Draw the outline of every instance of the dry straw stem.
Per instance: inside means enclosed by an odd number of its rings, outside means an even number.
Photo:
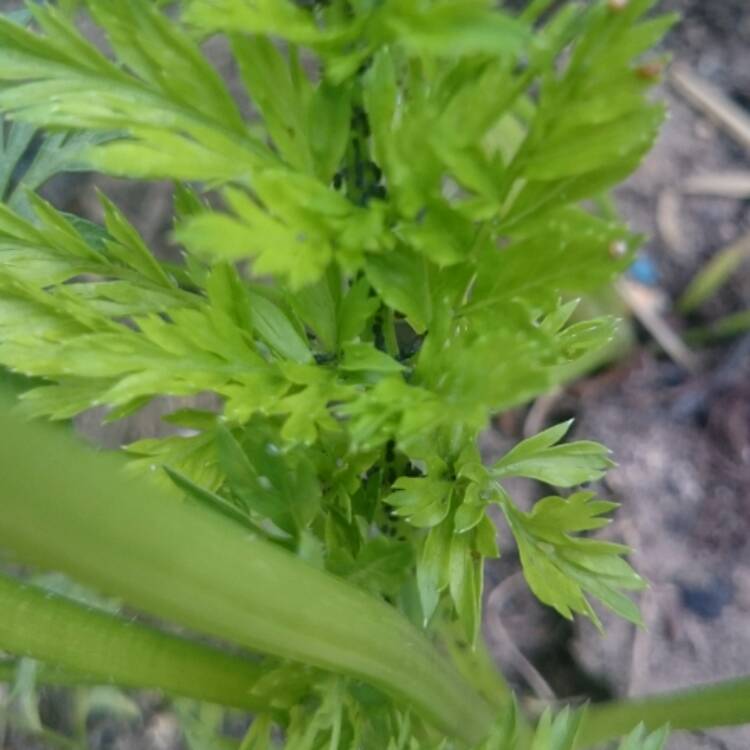
[[[671,70],[670,79],[673,86],[690,104],[701,110],[745,148],[750,150],[750,117],[747,112],[728,98],[720,89],[696,75],[684,64],[676,64]]]
[[[742,200],[750,198],[750,171],[734,171],[732,172],[714,172],[696,175],[686,179],[681,188],[683,193],[691,195],[703,195]]]
[[[665,352],[677,363],[689,371],[696,370],[698,365],[695,355],[685,344],[681,338],[660,313],[658,309],[658,305],[650,290],[636,283],[621,278],[615,285],[618,292],[635,316],[648,331]]]

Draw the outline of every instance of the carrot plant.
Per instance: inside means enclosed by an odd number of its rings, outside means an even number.
[[[17,561],[56,571],[181,629],[164,630],[8,577],[0,578],[0,649],[39,661],[38,680],[58,684],[145,686],[254,713],[242,749],[451,748],[571,750],[626,735],[621,748],[655,750],[665,742],[666,725],[693,728],[750,721],[750,687],[743,681],[686,694],[528,716],[485,656],[480,633],[484,561],[499,554],[489,508],[497,505],[518,545],[524,575],[534,595],[565,617],[587,616],[600,626],[599,606],[639,624],[638,608],[628,594],[646,585],[625,560],[627,548],[586,534],[605,525],[614,506],[586,488],[612,465],[605,447],[589,441],[565,442],[567,422],[521,442],[491,466],[482,463],[477,442],[491,415],[543,393],[613,337],[615,320],[576,315],[576,297],[607,284],[628,265],[640,238],[587,204],[635,169],[657,135],[664,109],[646,96],[659,71],[650,51],[675,19],[652,14],[653,0],[533,1],[516,12],[483,0],[90,0],[39,5],[0,21],[0,108],[5,118],[0,157],[0,364],[22,376],[17,412],[59,421],[103,405],[110,421],[133,415],[160,395],[185,399],[167,418],[179,434],[141,440],[116,456],[94,455],[64,435],[8,415],[0,418],[1,545]],[[103,225],[57,210],[34,191],[56,171],[83,168],[130,179],[171,181],[174,199],[173,242],[183,251],[181,264],[158,260],[115,204],[101,194]],[[523,511],[503,483],[518,476],[560,489]],[[202,49],[214,37],[237,66],[233,94]],[[199,411],[190,397],[213,393],[217,409]]]

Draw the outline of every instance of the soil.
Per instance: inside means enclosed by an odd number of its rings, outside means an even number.
[[[605,636],[584,622],[567,623],[533,600],[520,576],[512,539],[500,529],[503,558],[487,567],[486,634],[495,656],[516,686],[541,698],[588,696],[594,700],[673,689],[750,672],[750,400],[750,334],[698,350],[698,366],[691,372],[670,360],[635,321],[638,345],[622,360],[529,408],[502,415],[484,438],[486,457],[498,456],[531,425],[540,428],[575,415],[576,434],[608,444],[618,464],[598,490],[622,504],[616,520],[604,533],[637,549],[632,562],[653,584],[640,600],[647,629],[639,630],[604,614]],[[617,192],[619,207],[635,229],[647,236],[642,257],[650,264],[654,295],[664,295],[666,321],[680,332],[748,307],[750,272],[743,266],[722,291],[686,319],[675,312],[674,304],[692,277],[716,252],[750,231],[750,200],[685,195],[680,190],[686,178],[709,172],[750,171],[750,153],[686,101],[667,82],[659,93],[671,111],[659,143],[637,174]],[[750,2],[746,0],[663,0],[662,9],[682,12],[683,20],[668,36],[664,47],[678,61],[717,86],[736,103],[750,110]],[[90,722],[90,747],[172,749],[183,744],[169,708],[149,693],[137,697],[144,718],[136,724],[103,718]],[[168,187],[157,182],[146,186],[97,178],[96,182],[134,219],[150,244],[167,254],[171,210]],[[673,736],[669,750],[744,750],[750,746],[750,728]],[[48,194],[64,208],[98,219],[90,178],[63,177],[48,185]],[[127,422],[101,433],[96,413],[81,421],[81,430],[112,447],[158,429],[158,410],[139,422]],[[64,724],[66,698],[58,691],[46,694],[42,706],[52,724]],[[520,484],[513,491],[521,504],[529,503],[542,488]],[[5,748],[45,747],[9,733]]]

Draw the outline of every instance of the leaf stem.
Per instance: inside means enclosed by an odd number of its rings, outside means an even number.
[[[481,742],[492,724],[493,710],[416,628],[389,605],[276,547],[205,508],[161,495],[152,483],[126,476],[114,456],[98,455],[61,435],[0,414],[0,475],[4,478],[0,491],[3,513],[0,542],[25,561],[61,571],[157,616],[252,649],[331,670],[365,680],[407,703],[442,732],[470,744]]]
[[[678,692],[651,696],[637,699],[592,705],[587,711],[580,729],[576,746],[580,750],[591,747],[623,735],[642,722],[652,731],[669,722],[673,730],[693,730],[744,724],[750,722],[750,676],[739,680],[726,681]]]
[[[63,670],[46,670],[52,681],[98,683],[111,683],[126,687],[150,687],[206,701],[253,710],[269,710],[270,702],[267,696],[252,695],[251,690],[264,672],[261,666],[244,658],[167,634],[142,624],[130,621],[104,611],[85,606],[64,597],[4,576],[0,576],[0,647],[9,652],[59,665]]]

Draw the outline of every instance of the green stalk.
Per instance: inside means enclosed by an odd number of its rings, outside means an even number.
[[[399,347],[397,339],[395,323],[395,316],[392,308],[388,307],[385,310],[383,325],[383,332],[386,350],[388,354],[395,358],[399,357]]]
[[[35,673],[35,682],[40,685],[78,687],[86,685],[99,685],[103,682],[101,678],[96,678],[89,674],[83,672],[72,670],[38,661]],[[15,680],[19,662],[16,658],[0,660],[0,683],[9,683]]]
[[[252,694],[251,690],[263,673],[262,667],[246,659],[176,637],[103,611],[88,607],[66,598],[0,575],[0,647],[8,652],[49,662],[71,672],[65,681],[76,678],[86,683],[111,683],[126,687],[152,687],[206,701],[253,710],[269,710],[271,701],[266,697]],[[47,670],[53,680],[66,675],[65,671]]]
[[[21,560],[62,571],[147,612],[252,649],[339,672],[370,682],[413,707],[438,729],[469,744],[476,744],[488,733],[494,713],[414,626],[387,604],[272,545],[205,508],[163,495],[150,483],[123,475],[121,462],[111,456],[95,454],[62,435],[0,415],[0,468],[3,521],[0,525],[0,544],[15,552]]]
[[[737,336],[746,333],[750,328],[750,310],[744,310],[721,318],[705,326],[691,329],[685,333],[685,338],[689,344],[709,344],[723,339]]]
[[[512,708],[514,697],[511,688],[495,664],[481,632],[473,649],[469,648],[461,631],[454,623],[446,623],[440,630],[440,646],[449,654],[451,659],[466,681],[472,685],[497,712]]]
[[[14,678],[16,670],[16,661],[4,659],[0,661],[0,683],[6,683],[11,682]]]
[[[580,730],[576,747],[580,749],[591,747],[623,735],[642,722],[652,731],[668,723],[673,730],[694,730],[750,723],[750,677],[737,680],[722,682],[683,691],[631,700],[591,705],[587,711]]]
[[[688,313],[694,310],[718,291],[750,256],[750,234],[746,234],[731,245],[717,252],[692,280],[678,302],[678,308],[683,313]]]

